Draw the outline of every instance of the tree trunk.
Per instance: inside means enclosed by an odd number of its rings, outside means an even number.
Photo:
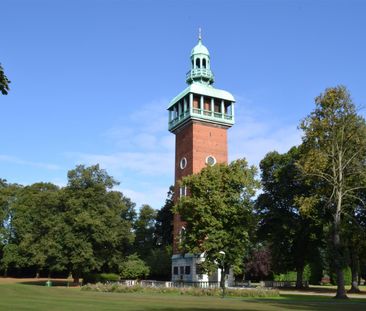
[[[297,272],[296,285],[296,289],[302,289],[303,287],[303,272],[304,268],[303,266],[301,267],[297,267],[296,272]]]
[[[80,273],[75,271],[73,272],[72,273],[73,279],[73,283],[76,285],[78,285],[80,281]]]
[[[341,217],[340,219],[341,204],[341,200],[340,193],[338,193],[337,209],[334,220],[334,231],[333,235],[334,251],[334,257],[337,279],[337,290],[335,298],[340,299],[346,299],[347,297],[344,282],[343,264],[341,264],[343,261],[341,249],[340,234],[340,225]]]
[[[352,284],[351,289],[347,292],[350,293],[360,293],[360,290],[358,286],[359,284],[359,261],[358,255],[355,250],[354,252],[353,250],[351,257],[351,264],[352,280]]]

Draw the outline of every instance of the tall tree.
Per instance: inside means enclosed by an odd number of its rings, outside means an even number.
[[[174,199],[173,201],[174,193],[174,186],[170,186],[164,206],[157,212],[155,226],[155,233],[156,245],[164,247],[165,246],[172,245],[173,241],[173,215]]]
[[[0,90],[1,94],[6,95],[8,94],[9,89],[9,85],[11,82],[7,77],[5,74],[4,70],[0,62]]]
[[[229,268],[233,268],[238,272],[241,268],[248,241],[248,233],[253,223],[253,204],[252,199],[259,184],[255,178],[256,172],[256,167],[249,167],[244,159],[235,161],[228,165],[222,164],[204,168],[200,173],[183,178],[182,185],[187,187],[189,195],[180,199],[175,207],[175,212],[179,213],[183,220],[187,222],[185,233],[182,237],[181,247],[183,252],[197,254],[205,253],[205,266],[216,266],[218,261],[222,271],[221,281],[224,282],[225,271],[229,271]],[[219,259],[222,253],[225,253],[225,261]]]
[[[155,227],[156,211],[151,207],[145,204],[141,207],[138,218],[134,224],[135,236],[135,251],[139,254],[141,258],[146,259],[147,255],[150,253],[154,246],[154,235]]]
[[[118,183],[104,170],[99,168],[99,165],[87,167],[80,165],[68,172],[68,184],[63,190],[64,210],[64,248],[63,246],[64,255],[67,259],[67,264],[68,270],[72,272],[76,282],[84,272],[95,271],[117,271],[126,254],[129,246],[133,240],[132,225],[130,219],[124,219],[122,215],[129,215],[128,208],[124,202],[123,196],[120,192],[112,191],[113,186]]]
[[[153,247],[145,259],[150,268],[150,274],[152,278],[163,280],[171,280],[171,259],[172,253],[173,231],[173,211],[174,203],[173,199],[174,191],[174,187],[171,185],[167,194],[167,198],[163,207],[157,211],[155,219],[153,238]]]
[[[62,230],[61,207],[58,187],[50,183],[37,183],[23,188],[18,191],[16,199],[12,205],[12,213],[11,224],[13,232],[13,247],[6,248],[13,257],[17,250],[18,266],[36,266],[38,272],[47,269],[49,272],[54,271],[61,271],[65,269],[65,260],[62,255]]]
[[[23,187],[17,184],[9,184],[5,179],[0,179],[0,259],[1,257],[0,266],[6,276],[9,268],[12,266],[16,266],[20,263],[20,258],[18,257],[17,238],[15,230],[13,227],[12,221],[14,214],[14,209],[13,205],[16,200],[18,191]]]
[[[296,287],[299,288],[303,287],[303,271],[306,264],[311,258],[320,240],[320,227],[309,214],[302,214],[296,202],[297,196],[307,196],[310,191],[310,186],[306,182],[296,164],[301,155],[300,148],[294,146],[287,153],[281,154],[277,152],[269,152],[260,163],[261,177],[263,192],[259,196],[256,202],[256,209],[260,219],[258,233],[259,237],[267,242],[271,251],[274,272],[283,273],[295,269],[297,273]]]
[[[337,277],[337,291],[336,298],[346,298],[343,269],[347,264],[345,256],[345,245],[342,239],[341,228],[346,215],[353,215],[354,206],[352,202],[357,198],[357,191],[365,188],[366,163],[365,159],[366,149],[366,131],[365,120],[358,114],[347,90],[343,85],[327,89],[315,99],[316,106],[314,111],[302,121],[300,127],[304,132],[303,138],[304,152],[303,156],[299,162],[300,167],[306,175],[310,176],[319,182],[320,187],[315,195],[302,200],[303,208],[313,208],[315,202],[322,202],[332,213],[333,251],[334,265]]]
[[[352,274],[352,278],[351,289],[347,292],[353,293],[357,293],[361,291],[358,286],[360,281],[360,272],[361,259],[366,251],[366,210],[364,206],[359,202],[355,202],[354,216],[353,214],[352,217],[346,217],[348,218],[344,223],[343,230],[345,237],[347,241],[348,251],[350,258],[350,266]],[[361,191],[359,195],[365,203],[365,191]]]

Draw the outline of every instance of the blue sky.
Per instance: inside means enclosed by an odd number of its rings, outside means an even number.
[[[190,51],[197,41],[198,28],[202,26],[203,40],[211,55],[211,66],[216,78],[215,86],[230,92],[236,97],[236,124],[229,131],[229,156],[231,160],[244,157],[252,164],[257,164],[266,153],[273,150],[284,152],[301,141],[301,133],[296,129],[299,123],[314,107],[314,98],[327,87],[343,84],[348,87],[356,104],[362,106],[366,104],[365,76],[366,72],[366,1],[347,0],[341,1],[282,0],[232,1],[181,1],[53,0],[2,0],[1,5],[1,25],[0,60],[11,82],[11,93],[7,96],[0,96],[0,178],[26,185],[39,181],[48,181],[63,186],[67,181],[67,171],[79,164],[89,165],[98,163],[121,183],[117,188],[139,205],[146,203],[160,209],[164,201],[169,187],[174,181],[174,135],[167,131],[168,116],[166,108],[170,100],[185,88],[185,75],[189,68]]]

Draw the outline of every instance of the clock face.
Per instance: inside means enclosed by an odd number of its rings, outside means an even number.
[[[207,165],[212,166],[216,164],[216,160],[214,156],[210,155],[206,158],[206,164],[209,164]]]
[[[184,156],[182,159],[181,157],[180,164],[180,168],[183,170],[187,165],[187,160]]]

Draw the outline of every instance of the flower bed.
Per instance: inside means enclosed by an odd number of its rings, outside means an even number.
[[[217,297],[222,295],[222,290],[218,288],[196,288],[192,287],[178,288],[170,287],[172,288],[156,287],[143,287],[139,285],[129,286],[123,284],[115,283],[102,284],[104,283],[98,283],[96,284],[88,284],[80,288],[84,291],[110,292],[121,293],[165,293],[185,295],[196,296],[217,296]],[[225,289],[225,296],[232,297],[279,297],[279,291],[275,289],[268,289],[260,288],[256,289],[250,288],[252,289]]]

